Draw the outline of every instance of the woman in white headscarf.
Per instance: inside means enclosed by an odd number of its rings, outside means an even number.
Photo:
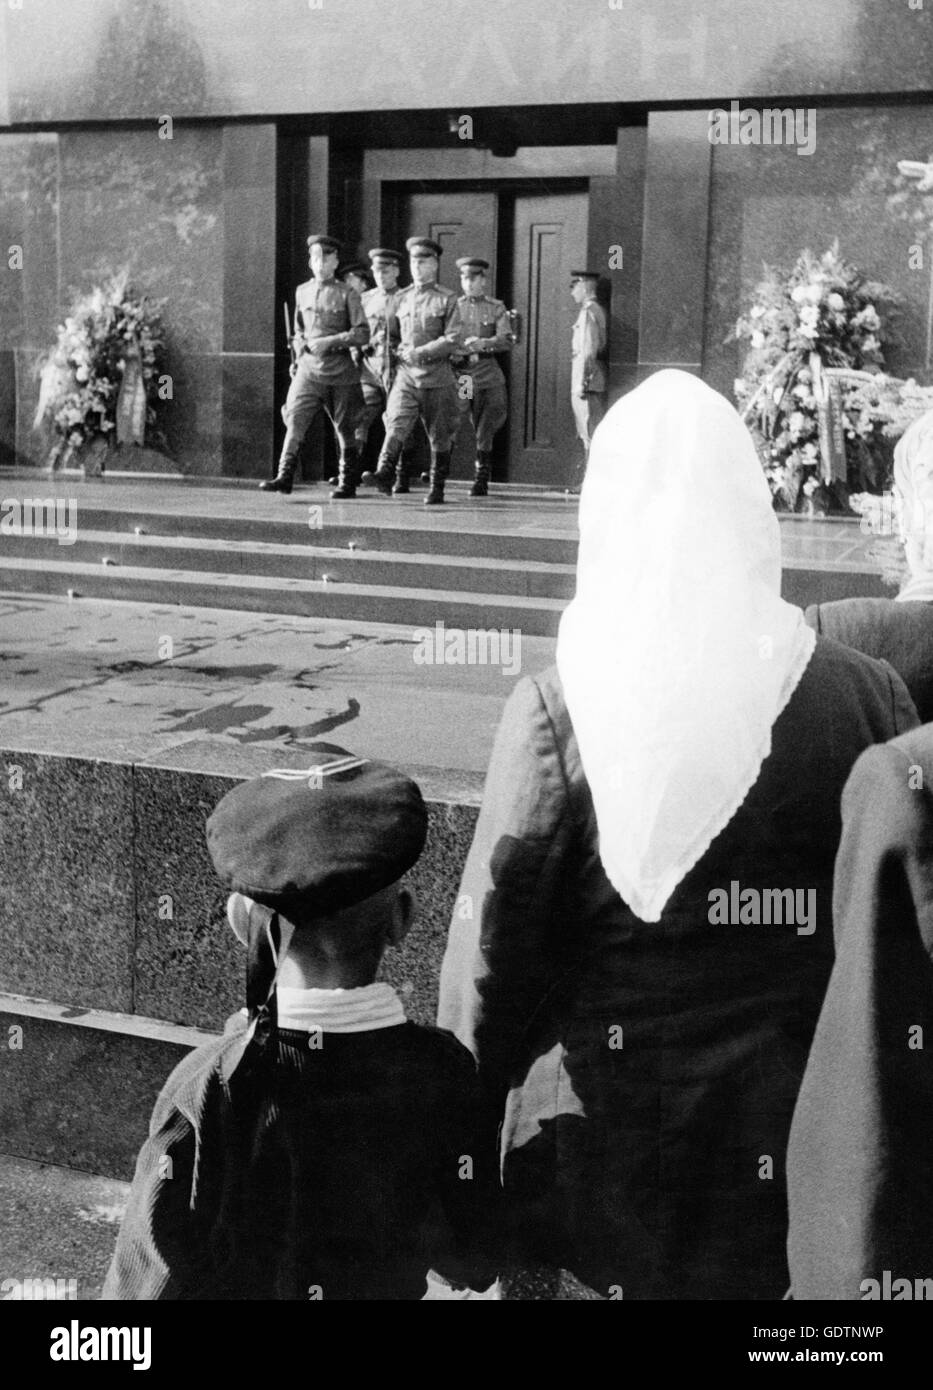
[[[516,687],[499,729],[442,971],[439,1020],[474,1051],[492,1104],[501,1110],[503,1173],[519,1263],[568,1271],[602,1298],[781,1298],[787,1286],[784,1156],[792,1108],[832,959],[831,886],[842,787],[858,753],[917,722],[907,691],[892,669],[812,633],[799,610],[781,601],[779,529],[750,436],[729,403],[690,374],[663,370],[613,406],[595,435],[581,501],[577,595],[562,618],[555,668]]]
[[[906,573],[896,599],[859,597],[811,606],[805,612],[806,621],[817,631],[869,655],[889,661],[906,683],[923,723],[933,721],[933,410],[920,417],[907,429],[895,448],[894,489]]]

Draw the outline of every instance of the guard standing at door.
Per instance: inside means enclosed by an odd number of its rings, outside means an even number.
[[[309,262],[313,277],[297,287],[295,305],[295,344],[299,354],[284,408],[286,433],[276,477],[260,484],[261,490],[291,494],[300,444],[313,421],[322,410],[328,415],[338,438],[340,453],[338,486],[330,495],[339,500],[355,497],[359,476],[359,459],[355,432],[363,404],[358,367],[354,362],[350,350],[367,344],[369,331],[357,291],[336,279],[340,243],[327,236],[315,235],[308,238]]]
[[[360,296],[369,329],[369,342],[359,351],[361,365],[360,377],[364,406],[357,425],[356,437],[361,459],[365,454],[369,432],[377,417],[384,413],[397,368],[396,353],[401,339],[397,314],[398,280],[402,259],[401,254],[389,248],[377,247],[369,251],[375,287],[367,290]]]
[[[449,473],[451,447],[460,420],[455,379],[449,362],[459,335],[459,314],[456,293],[437,284],[438,267],[442,246],[431,238],[413,237],[406,241],[413,283],[400,292],[396,303],[401,342],[397,350],[398,370],[389,395],[385,416],[386,436],[374,477],[379,490],[388,495],[410,491],[401,456],[403,447],[418,418],[422,420],[431,446],[430,487],[424,505],[444,503],[444,483]]]
[[[493,442],[495,435],[507,419],[508,405],[505,376],[494,354],[510,351],[513,340],[511,320],[504,302],[486,295],[488,261],[477,257],[461,257],[457,261],[463,293],[458,300],[460,330],[456,353],[450,361],[456,375],[461,427],[471,417],[476,439],[476,459],[470,497],[487,497],[491,470]]]
[[[571,363],[571,398],[577,433],[584,447],[584,472],[593,433],[604,412],[607,383],[604,357],[607,340],[607,320],[605,311],[596,298],[598,272],[583,270],[571,271],[571,295],[580,308],[572,330]]]

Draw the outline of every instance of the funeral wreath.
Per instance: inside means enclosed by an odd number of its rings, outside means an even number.
[[[125,271],[78,299],[57,331],[57,344],[38,364],[40,387],[34,429],[50,423],[54,439],[48,462],[51,468],[70,465],[88,446],[100,441],[139,444],[163,441],[155,428],[159,381],[166,355],[159,303],[135,295]]]
[[[845,510],[851,492],[881,492],[890,480],[891,400],[905,384],[884,375],[885,350],[894,337],[898,298],[889,286],[869,280],[842,258],[837,243],[821,256],[803,250],[789,273],[769,267],[753,292],[751,305],[735,324],[734,337],[749,344],[742,375],[734,384],[738,406],[755,439],[777,508],[801,511],[811,498],[825,509]],[[884,396],[884,409],[872,405]],[[868,389],[879,376],[879,390]]]

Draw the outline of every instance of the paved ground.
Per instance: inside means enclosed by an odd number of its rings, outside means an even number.
[[[484,772],[501,710],[519,675],[539,672],[553,660],[554,641],[544,638],[518,638],[505,665],[416,664],[415,656],[427,650],[408,628],[147,604],[0,594],[0,747],[172,765],[178,755],[190,767],[214,770],[224,749],[249,745],[296,749],[323,736],[368,756],[383,756],[402,764]]]
[[[99,1297],[125,1208],[129,1188],[128,1184],[63,1168],[0,1155],[0,1300],[17,1300],[54,1292],[44,1284],[38,1289],[27,1281],[41,1280],[66,1281],[56,1289],[62,1299],[94,1300]]]

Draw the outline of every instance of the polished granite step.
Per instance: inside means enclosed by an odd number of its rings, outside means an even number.
[[[74,544],[63,545],[53,536],[6,536],[0,555],[0,562],[13,559],[49,561],[53,566],[85,564],[191,572],[224,572],[233,575],[407,588],[433,589],[570,600],[575,586],[575,567],[571,564],[458,555],[441,556],[411,552],[329,546],[320,543],[308,544],[308,532],[301,532],[302,543],[275,543],[258,539],[237,540],[176,535],[128,535],[110,530],[92,530],[83,521]]]
[[[276,578],[262,575],[105,565],[45,559],[8,559],[0,551],[0,591],[111,600],[138,601],[323,618],[402,624],[414,627],[431,627],[437,623],[463,631],[548,636],[556,635],[565,602],[561,599],[383,585],[333,582],[323,579]]]

